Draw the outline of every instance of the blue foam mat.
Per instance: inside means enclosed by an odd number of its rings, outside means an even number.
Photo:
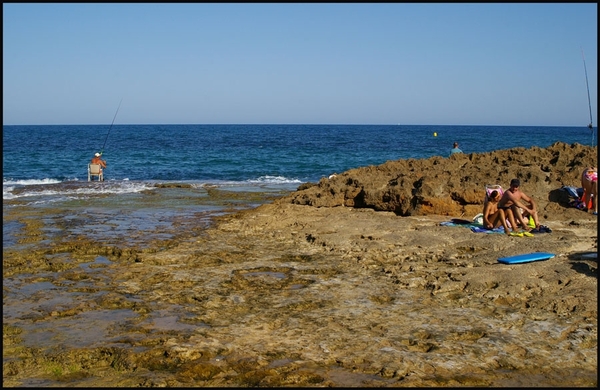
[[[498,258],[498,262],[506,264],[510,264],[525,263],[529,262],[547,260],[555,257],[555,254],[544,252],[535,252],[531,253],[513,256]]]

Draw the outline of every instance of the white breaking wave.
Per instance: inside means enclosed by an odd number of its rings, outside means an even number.
[[[281,184],[296,184],[301,183],[303,182],[297,179],[291,179],[281,176],[273,176],[265,175],[267,176],[262,176],[257,179],[253,180],[248,180],[248,182],[253,183],[260,183]]]
[[[9,180],[5,179],[3,182],[3,186],[10,185],[31,185],[50,184],[54,184],[61,183],[61,180],[46,178],[41,180],[37,179],[15,180]],[[79,179],[74,179],[75,182]]]
[[[5,181],[3,188],[3,200],[9,200],[22,198],[39,197],[45,197],[48,201],[52,198],[81,198],[106,194],[120,194],[135,193],[154,188],[154,185],[144,182],[118,181],[96,182],[62,182],[50,179],[42,180],[26,180],[10,182]]]
[[[62,181],[51,179],[33,180],[17,180],[13,181],[5,180],[3,187],[3,200],[15,200],[19,199],[29,201],[29,205],[49,203],[70,199],[85,199],[101,195],[133,194],[148,190],[156,190],[158,184],[167,183],[176,183],[180,181],[131,181],[127,179],[121,180],[110,180],[103,182],[91,182],[75,180],[71,181]],[[188,183],[193,188],[220,187],[235,191],[257,191],[279,189],[292,190],[302,181],[298,179],[292,179],[282,176],[266,175],[258,178],[241,181],[224,181],[220,180],[202,181],[181,181],[183,183]]]

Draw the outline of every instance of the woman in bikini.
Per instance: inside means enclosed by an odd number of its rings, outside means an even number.
[[[583,201],[586,208],[585,210],[589,212],[588,207],[591,197],[593,212],[594,215],[597,215],[597,167],[589,167],[584,169],[581,180],[582,182],[582,187],[584,191]]]
[[[510,233],[508,226],[506,222],[506,215],[504,210],[498,208],[498,203],[501,197],[498,191],[494,189],[490,194],[487,201],[484,203],[483,216],[483,227],[490,230],[498,227],[502,225],[506,234]]]

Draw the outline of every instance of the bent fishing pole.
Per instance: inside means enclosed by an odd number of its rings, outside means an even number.
[[[119,110],[120,106],[122,102],[122,98],[121,100],[113,118],[112,122],[110,126],[106,137],[104,143],[100,152],[100,155],[102,155],[105,146],[109,135],[115,120]]]
[[[590,122],[588,126],[587,127],[591,130],[592,140],[592,147],[594,143],[594,132],[593,127],[592,112],[590,96],[588,78],[587,74],[587,70],[585,60],[583,49],[581,48],[583,62],[586,81],[587,92],[589,109],[590,118]]]

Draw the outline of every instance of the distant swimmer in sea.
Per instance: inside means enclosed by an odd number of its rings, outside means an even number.
[[[597,167],[588,167],[584,169],[581,177],[582,187],[584,191],[583,198],[583,203],[586,211],[592,211],[593,208],[593,214],[597,215]],[[592,207],[590,207],[590,202],[592,203]]]
[[[454,142],[453,147],[453,149],[451,149],[450,154],[451,155],[458,153],[463,153],[459,146],[458,142]]]

